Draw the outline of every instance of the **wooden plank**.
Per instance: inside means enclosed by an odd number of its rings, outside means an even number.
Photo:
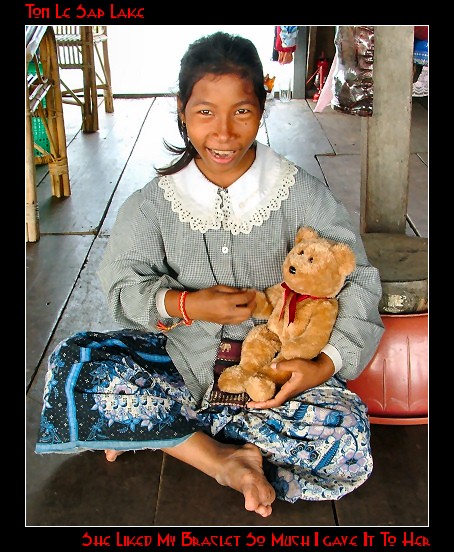
[[[374,463],[373,471],[368,481],[352,493],[347,495],[335,503],[338,518],[340,526],[417,526],[428,525],[428,425],[408,426],[372,425],[371,430],[371,446]]]
[[[336,155],[349,154],[361,154],[361,118],[359,117],[336,111],[327,106],[321,113],[314,113],[331,145]],[[308,106],[315,108],[315,103],[308,99]]]
[[[27,480],[26,499],[26,525],[32,526],[151,526],[158,499],[159,483],[163,452],[150,450],[125,453],[113,463],[106,461],[103,451],[79,454],[53,454],[37,455],[34,451],[40,418],[41,403],[29,398],[27,404],[26,475]]]
[[[357,155],[317,155],[317,160],[323,172],[326,181],[333,192],[342,202],[359,227],[360,213],[361,158],[358,153]],[[428,172],[427,167],[416,154],[411,154],[410,159],[410,173],[409,190],[408,213],[412,223],[422,237],[428,237]],[[406,228],[406,234],[412,236],[416,235],[408,222]]]
[[[108,309],[105,297],[101,287],[97,273],[100,264],[108,241],[106,238],[97,238],[94,242],[84,266],[75,285],[59,323],[52,340],[51,349],[60,341],[80,331],[107,331],[121,329],[113,320]]]
[[[74,271],[69,281],[71,286],[82,268],[73,290],[42,360],[27,398],[27,524],[32,525],[141,525],[151,525],[157,504],[162,458],[161,451],[141,451],[122,455],[115,463],[108,463],[101,451],[91,454],[69,455],[35,455],[34,450],[42,405],[42,397],[48,357],[58,342],[79,331],[119,329],[111,319],[96,273],[108,239],[97,238],[84,265],[87,249],[84,254],[78,254],[80,242],[92,244],[93,236],[57,236],[43,236],[37,244],[33,244],[35,257],[41,247],[40,264],[35,258],[28,282],[31,289],[27,300],[34,306],[26,311],[34,328],[44,325],[54,330],[55,320],[50,324],[41,313],[57,304],[57,300],[47,293],[47,287],[55,295],[63,296],[67,291],[65,281],[70,270]],[[46,338],[39,342],[27,334],[27,346],[33,345],[38,352],[42,352],[46,344]],[[137,512],[134,506],[136,499],[144,506]],[[47,308],[43,306],[50,296],[52,300]],[[130,498],[121,497],[126,493]]]
[[[418,156],[424,164],[428,167],[429,159],[429,157],[428,152],[420,152],[417,154]]]
[[[335,156],[317,155],[317,160],[323,172],[325,180],[332,191],[343,204],[359,228],[360,212],[360,194],[361,172],[361,158],[359,154],[353,155],[337,155]]]
[[[139,137],[129,160],[120,180],[108,212],[100,231],[100,235],[109,235],[116,218],[118,210],[123,203],[134,191],[143,187],[156,175],[154,167],[166,166],[175,158],[165,148],[163,144],[163,138],[172,145],[183,146],[183,141],[179,135],[176,120],[176,97],[161,97],[156,99],[145,120]]]
[[[265,118],[270,147],[303,168],[308,172],[323,181],[323,174],[315,158],[316,154],[332,154],[333,150],[320,125],[312,111],[305,100],[292,100],[287,103],[283,103],[278,100],[271,100],[268,114]]]
[[[42,354],[47,345],[82,267],[94,238],[93,236],[72,236],[42,236],[37,243],[27,244],[27,254],[26,261],[27,265],[26,290],[27,303],[26,308],[26,372],[27,384],[31,381]]]
[[[47,271],[39,266],[34,266],[34,271],[40,270],[40,278],[46,282],[54,295],[59,294],[60,301],[49,301],[50,296],[43,292],[42,286],[37,285],[35,290],[27,296],[31,306],[27,311],[30,321],[27,337],[27,352],[30,347],[30,355],[27,355],[27,367],[30,362],[30,375],[36,370],[36,364],[43,352],[44,353],[31,388],[31,393],[38,401],[42,395],[48,358],[59,342],[80,331],[107,331],[121,329],[111,318],[99,280],[96,274],[107,244],[107,238],[96,238],[85,263],[86,250],[84,257],[76,260],[73,278],[68,286],[64,285],[64,278],[54,278],[55,266],[51,260],[63,260],[65,275],[71,267],[68,257],[75,254],[74,242],[81,239],[92,242],[94,237],[88,236],[45,236],[42,242],[49,245],[43,257],[49,259]],[[45,309],[55,309],[60,308],[59,312],[52,318]],[[67,296],[68,290],[72,291],[68,300]],[[64,313],[60,311],[65,304]],[[49,306],[42,306],[48,302]],[[54,326],[58,319],[58,326]],[[45,317],[39,314],[45,313]],[[48,344],[47,350],[43,351]]]
[[[422,153],[420,154],[410,154],[409,179],[409,184],[408,207],[407,212],[411,220],[421,237],[428,237],[428,167],[421,157],[428,154]]]
[[[320,113],[314,113],[314,114],[322,127],[336,154],[357,154],[361,153],[361,117],[339,112],[334,110],[329,105]],[[412,110],[410,152],[423,154],[428,151],[428,111],[420,104],[413,99]],[[306,100],[311,110],[315,109],[316,104],[310,100]]]
[[[412,115],[410,149],[410,153],[419,153],[428,152],[428,109],[423,106],[416,98],[413,98],[412,109]]]
[[[164,461],[161,479],[160,497],[155,521],[155,525],[187,526],[328,526],[335,525],[331,501],[316,502],[300,500],[293,504],[276,499],[273,505],[273,513],[268,518],[263,518],[255,513],[246,511],[244,507],[244,498],[242,494],[228,487],[221,486],[213,479],[192,467],[166,455]]]
[[[41,233],[95,233],[102,220],[104,213],[134,145],[147,112],[153,100],[148,98],[140,100],[117,100],[115,114],[106,114],[100,109],[100,129],[97,133],[84,134],[80,133],[68,149],[69,169],[72,195],[64,200],[52,198],[50,194],[50,180],[48,174],[38,189],[38,198],[40,210]]]

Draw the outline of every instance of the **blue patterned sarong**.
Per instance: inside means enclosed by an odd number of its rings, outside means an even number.
[[[45,384],[41,422],[36,449],[37,453],[68,453],[104,449],[127,450],[168,448],[179,444],[199,430],[223,442],[252,442],[262,450],[265,475],[276,490],[278,498],[291,502],[301,499],[312,500],[338,499],[361,485],[370,475],[372,468],[366,407],[356,395],[347,389],[344,382],[334,377],[324,384],[303,393],[276,408],[261,410],[248,409],[240,406],[212,405],[205,398],[199,409],[165,350],[166,336],[124,330],[108,333],[82,332],[60,343],[51,355]]]

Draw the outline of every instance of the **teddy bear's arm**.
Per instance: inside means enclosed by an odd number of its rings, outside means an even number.
[[[269,319],[270,316],[275,306],[281,298],[283,294],[283,289],[280,284],[276,285],[266,289],[265,292],[256,291],[256,296],[257,306],[252,315],[254,318],[263,319]]]
[[[316,357],[320,352],[323,347],[327,344],[335,322],[338,310],[338,305],[336,299],[331,299],[320,302],[314,303],[314,309],[310,316],[310,320],[302,334],[298,335],[291,339],[287,340],[283,343],[281,352],[284,357],[288,359],[297,358],[311,359]],[[297,318],[295,322],[297,325]]]

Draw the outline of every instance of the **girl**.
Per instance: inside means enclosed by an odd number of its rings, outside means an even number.
[[[368,262],[360,238],[345,209],[324,184],[255,140],[266,102],[262,66],[253,43],[240,37],[217,33],[192,43],[181,61],[178,100],[178,125],[185,148],[168,147],[181,156],[141,190],[136,191],[121,207],[98,273],[113,316],[126,330],[104,334],[93,332],[79,333],[58,345],[50,358],[45,388],[41,427],[36,449],[38,453],[105,449],[109,462],[126,450],[161,449],[244,494],[245,508],[268,517],[275,497],[288,501],[337,499],[361,485],[372,471],[366,406],[346,386],[346,380],[357,377],[374,354],[383,330],[377,307],[381,292],[378,272]],[[262,290],[281,281],[283,260],[293,245],[298,228],[305,225],[314,227],[321,236],[349,244],[356,254],[357,268],[339,295],[339,314],[328,345],[316,359],[278,362],[274,369],[292,371],[292,377],[271,400],[258,404],[242,397],[215,394],[215,376],[228,360],[232,364],[239,355],[239,344],[258,320],[251,318],[255,305],[255,289]]]

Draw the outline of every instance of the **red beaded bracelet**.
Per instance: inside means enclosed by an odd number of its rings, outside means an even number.
[[[193,320],[189,319],[186,312],[185,307],[185,300],[188,293],[188,291],[184,291],[180,294],[179,299],[179,308],[180,312],[182,315],[183,319],[183,323],[188,326],[192,324]]]
[[[170,330],[174,328],[179,325],[183,324],[188,326],[192,324],[193,320],[189,319],[186,312],[185,307],[185,301],[188,291],[184,291],[180,293],[178,305],[179,305],[179,309],[183,319],[179,322],[169,326],[165,326],[159,319],[155,327],[160,330],[165,332]]]

